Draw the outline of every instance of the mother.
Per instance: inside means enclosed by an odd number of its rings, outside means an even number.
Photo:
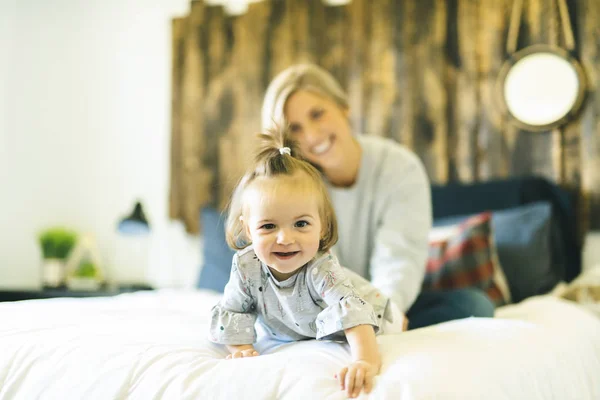
[[[325,70],[313,64],[300,64],[288,68],[275,77],[267,89],[262,108],[262,123],[265,130],[276,124],[288,124],[306,158],[321,170],[327,183],[338,219],[339,239],[335,251],[343,265],[368,279],[394,302],[408,317],[411,329],[469,316],[493,317],[494,306],[484,293],[476,289],[464,289],[447,291],[421,292],[428,249],[428,235],[432,222],[430,186],[424,167],[416,155],[395,141],[377,136],[354,135],[349,122],[349,108],[347,96],[337,81]]]

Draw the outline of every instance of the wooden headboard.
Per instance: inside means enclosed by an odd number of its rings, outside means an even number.
[[[206,6],[203,1],[192,1],[189,15],[173,20],[172,117],[170,217],[183,220],[189,232],[199,232],[199,210],[203,205],[225,206],[232,189],[248,161],[254,134],[259,131],[262,96],[271,78],[286,67],[297,62],[314,62],[330,70],[348,91],[354,130],[368,134],[389,136],[410,147],[422,158],[432,183],[481,181],[505,177],[537,174],[585,194],[590,200],[591,224],[600,226],[598,207],[600,191],[600,92],[596,84],[600,63],[596,26],[600,20],[600,4],[595,0],[570,0],[568,4],[576,35],[577,55],[586,70],[590,84],[584,105],[576,119],[559,129],[538,133],[523,131],[510,124],[498,107],[494,86],[505,57],[505,46],[512,0],[465,0],[450,2],[444,0],[392,1],[353,0],[349,5],[337,7],[325,6],[321,0],[264,0],[250,5],[248,12],[238,17],[226,16],[220,6]],[[559,16],[552,0],[527,0],[525,4],[519,39],[520,47],[535,43],[560,43],[556,22]]]

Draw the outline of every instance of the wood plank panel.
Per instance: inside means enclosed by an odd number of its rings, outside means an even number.
[[[479,110],[479,123],[477,135],[477,174],[478,180],[487,180],[507,176],[509,172],[509,149],[514,148],[514,130],[512,126],[507,126],[506,119],[501,110],[498,89],[498,76],[506,57],[506,42],[508,33],[509,19],[513,0],[496,0],[494,1],[487,1],[479,8],[480,32],[477,40],[480,82],[479,83],[479,97],[481,104]]]
[[[182,196],[185,200],[183,203],[182,218],[188,231],[194,233],[199,233],[199,210],[203,205],[212,203],[212,196],[208,189],[215,173],[203,163],[205,143],[205,133],[203,129],[202,114],[199,110],[203,110],[205,97],[203,80],[204,72],[202,40],[202,25],[204,21],[204,5],[202,1],[193,1],[191,7],[185,41],[185,49],[184,70],[181,89],[182,95],[181,124],[181,144],[183,169],[182,178]]]
[[[588,77],[588,93],[581,116],[582,133],[581,137],[582,187],[590,201],[590,208],[589,223],[591,229],[600,229],[600,75],[600,53],[598,49],[598,41],[600,37],[600,4],[595,0],[583,0],[578,3],[579,36],[581,41],[581,58]]]
[[[236,112],[232,99],[232,83],[235,73],[232,69],[232,57],[231,53],[233,45],[232,21],[225,13],[223,7],[205,7],[205,15],[201,37],[203,49],[204,83],[204,104],[202,109],[198,111],[202,116],[202,120],[205,143],[203,158],[203,162],[213,173],[213,178],[206,190],[210,191],[212,207],[218,205],[220,200],[219,189],[222,185],[222,168],[221,155],[219,151],[219,144],[222,136],[226,135],[232,122],[233,116]]]
[[[350,21],[350,6],[323,6],[322,0],[311,0],[312,7],[311,16],[311,32],[320,32],[320,35],[314,35],[317,39],[315,45],[316,51],[317,63],[332,73],[339,81],[342,86],[347,90],[349,83],[349,68],[348,57],[351,53],[353,44],[351,35],[349,35],[348,28]]]
[[[269,19],[267,23],[267,34],[270,39],[267,43],[267,52],[265,62],[267,70],[267,77],[269,81],[276,75],[283,70],[294,63],[296,59],[295,48],[293,40],[293,31],[294,17],[291,12],[291,5],[297,0],[282,0],[270,2],[271,11]]]
[[[396,17],[394,8],[391,0],[379,0],[375,8],[371,2],[371,9],[365,16],[368,20],[369,38],[368,42],[364,42],[366,67],[364,71],[363,78],[368,89],[365,93],[365,112],[366,118],[365,133],[380,136],[389,136],[391,132],[391,121],[393,117],[393,106],[398,88],[395,82],[394,66],[396,53],[393,48],[393,41],[392,31]]]
[[[393,107],[395,117],[392,122],[391,129],[391,137],[413,150],[415,146],[414,137],[415,122],[413,116],[415,112],[416,103],[413,99],[413,94],[415,91],[415,81],[413,78],[413,74],[416,69],[414,61],[416,28],[416,9],[415,2],[405,1],[398,0],[395,4],[396,22],[393,31],[394,38],[393,42],[395,54],[395,78],[397,89]]]
[[[479,0],[455,0],[448,2],[447,43],[448,62],[446,81],[449,99],[448,104],[448,145],[451,150],[448,155],[449,180],[465,182],[471,182],[476,180],[478,175],[477,166],[477,135],[479,128],[480,101],[479,84],[479,70],[478,37],[480,29]]]
[[[348,65],[349,63],[347,91],[349,98],[350,118],[351,124],[355,132],[360,133],[364,133],[366,128],[365,102],[365,91],[369,89],[365,87],[364,77],[366,66],[366,49],[368,41],[369,30],[367,25],[371,2],[367,0],[353,0],[349,6],[348,34],[351,39],[351,49],[348,55]]]
[[[288,2],[289,15],[292,22],[290,26],[293,47],[292,52],[295,63],[302,62],[315,62],[315,48],[314,43],[319,40],[326,33],[315,31],[310,33],[310,20],[315,14],[322,13],[324,5],[313,2],[305,1],[300,2],[296,1]],[[317,9],[313,8],[317,5]]]
[[[421,156],[432,182],[439,183],[447,182],[448,172],[447,117],[447,94],[445,88],[446,63],[445,54],[447,9],[445,0],[423,0],[416,3],[416,23],[415,38],[416,42],[412,77],[416,82],[413,99],[416,103],[414,118],[415,124],[414,150]]]
[[[230,196],[237,182],[249,165],[252,159],[255,140],[255,136],[261,129],[260,110],[265,87],[263,79],[264,75],[265,43],[266,39],[268,22],[271,15],[271,3],[266,2],[251,4],[246,14],[232,19],[233,46],[231,50],[230,74],[227,78],[231,86],[231,97],[229,106],[232,110],[230,124],[219,136],[219,145],[220,169],[217,204],[223,209],[229,201]]]
[[[182,89],[183,73],[185,54],[185,38],[186,28],[188,17],[173,19],[171,27],[172,35],[171,68],[171,125],[170,158],[171,156],[169,203],[169,216],[172,220],[182,217],[182,208],[184,200],[182,194],[182,183],[180,178],[182,174],[182,144],[181,125]]]
[[[563,134],[562,143],[562,181],[564,185],[570,188],[581,188],[581,170],[582,166],[581,153],[581,135],[582,131],[581,118],[578,117],[568,123],[562,130]],[[573,21],[579,20],[578,13],[578,8],[579,2],[575,0],[570,0],[565,3],[567,3],[571,24],[574,29],[577,25]],[[581,59],[581,45],[582,41],[578,32],[574,30],[573,34],[576,40],[573,53],[576,58]],[[565,39],[562,35],[562,30],[557,25],[557,37],[561,38],[563,44]]]

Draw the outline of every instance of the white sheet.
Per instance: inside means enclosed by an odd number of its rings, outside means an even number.
[[[65,299],[40,300],[0,304],[0,399],[280,399],[345,399],[332,375],[350,360],[347,346],[333,343],[310,341],[263,349],[263,355],[251,359],[225,360],[226,350],[205,340],[209,311],[219,296],[209,292],[186,292],[161,291],[123,295],[111,298]],[[600,400],[600,321],[575,305],[555,298],[540,297],[498,310],[496,319],[471,318],[396,335],[378,337],[383,355],[383,367],[371,399],[559,399]]]

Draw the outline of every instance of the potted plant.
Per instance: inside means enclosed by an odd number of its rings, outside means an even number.
[[[62,286],[65,282],[66,261],[77,240],[77,234],[69,229],[58,227],[52,227],[41,232],[38,237],[41,248],[43,260],[42,263],[42,282],[44,287],[57,287]]]
[[[66,279],[67,287],[72,290],[81,290],[90,291],[99,290],[104,283],[105,279],[98,250],[94,239],[91,235],[85,234],[79,237],[72,252],[70,254],[67,261],[67,277]]]
[[[92,260],[85,260],[80,263],[78,267],[70,273],[67,278],[67,285],[70,290],[81,290],[92,291],[100,289],[103,281],[101,270]]]

